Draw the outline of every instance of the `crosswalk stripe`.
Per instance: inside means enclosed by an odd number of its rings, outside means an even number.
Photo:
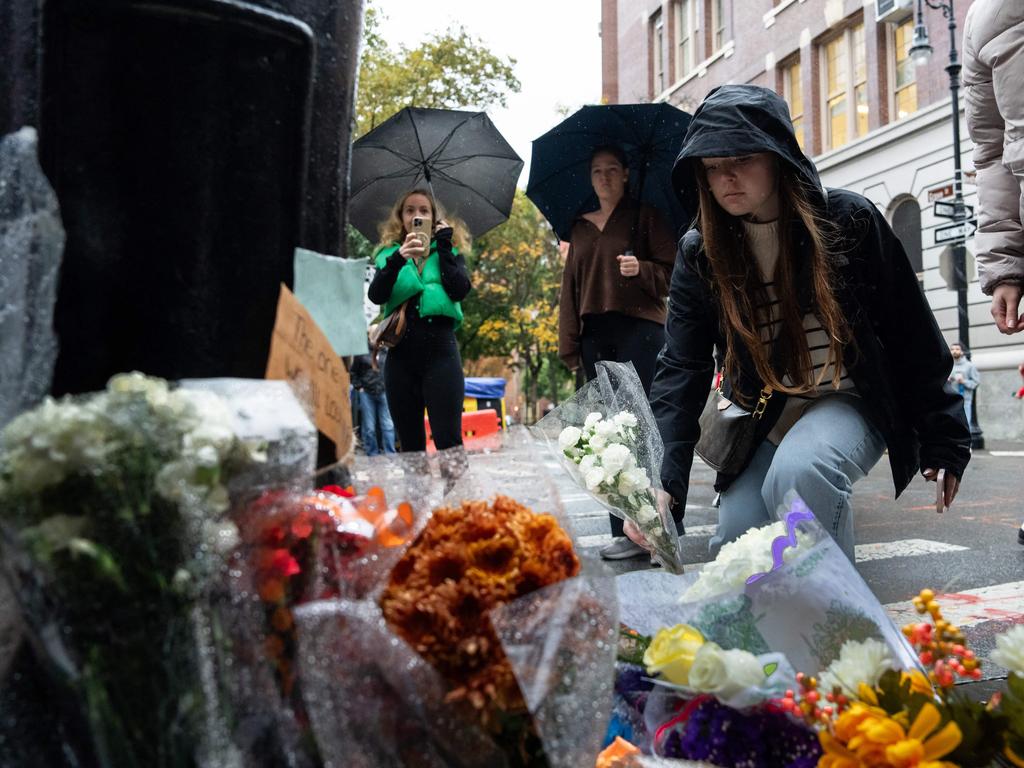
[[[961,629],[977,625],[988,621],[999,621],[1017,623],[1024,623],[1024,581],[1018,581],[961,591],[963,592],[936,595],[936,599],[941,605],[943,618]],[[909,600],[885,605],[886,610],[897,626],[923,620]]]
[[[994,451],[989,451],[989,455],[996,457],[1024,457],[1024,451]]]

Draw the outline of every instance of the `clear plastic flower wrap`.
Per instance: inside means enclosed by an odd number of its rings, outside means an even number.
[[[610,713],[616,606],[611,579],[581,565],[565,527],[556,491],[533,462],[500,453],[468,457],[456,450],[419,460],[420,469],[445,483],[449,490],[419,537],[364,600],[319,601],[296,610],[300,650],[300,678],[325,765],[385,768],[392,766],[537,766],[574,767],[594,761]],[[354,475],[357,487],[364,467],[357,464]]]
[[[231,703],[231,736],[248,766],[283,766],[305,768],[322,764],[301,682],[297,676],[299,652],[295,613],[301,606],[318,601],[367,598],[427,522],[432,506],[440,501],[440,483],[423,474],[379,471],[371,479],[360,473],[361,493],[332,486],[314,492],[309,474],[302,484],[295,479],[282,488],[259,488],[240,498],[231,513],[239,532],[239,542],[226,557],[218,592],[210,595],[210,607],[221,642],[220,675]]]
[[[683,559],[677,526],[671,517],[667,495],[661,490],[660,475],[664,447],[644,390],[632,365],[602,361],[597,364],[597,377],[583,386],[572,398],[558,406],[530,429],[541,438],[578,485],[617,516],[634,524],[646,540],[654,558],[672,573],[683,573]]]
[[[699,629],[703,636],[726,649],[741,649],[756,654],[782,652],[795,670],[824,670],[838,658],[843,644],[850,640],[862,641],[872,638],[885,643],[898,667],[915,668],[914,652],[854,567],[802,501],[792,494],[785,508],[779,511],[781,535],[766,538],[760,543],[768,551],[732,559],[735,572],[723,573],[717,582],[694,590],[704,573],[681,576],[652,572],[624,574],[616,579],[624,623],[643,634],[654,634],[661,628],[683,623]],[[686,593],[700,595],[694,599],[682,599]],[[762,571],[751,573],[750,563]]]
[[[237,530],[226,515],[231,477],[265,461],[262,452],[232,432],[228,404],[214,393],[171,388],[167,382],[135,373],[114,376],[102,392],[47,401],[13,420],[3,431],[0,465],[0,561],[12,586],[35,655],[62,694],[62,710],[85,723],[84,741],[62,745],[65,753],[104,766],[240,766],[239,757],[230,740],[212,662],[215,642],[201,600],[221,562],[222,553],[237,541]]]

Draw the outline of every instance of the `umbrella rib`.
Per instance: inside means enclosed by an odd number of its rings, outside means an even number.
[[[438,172],[439,177],[455,186],[465,189],[481,199],[493,209],[501,215],[505,215],[499,206],[482,192],[449,175],[443,171]]]
[[[411,176],[408,170],[415,170],[417,173],[411,174],[414,179],[418,176],[418,166],[411,166],[411,168],[395,172],[374,177],[360,186],[359,188],[352,191],[351,196],[353,198],[360,194],[365,190],[373,185],[382,181],[399,179]]]

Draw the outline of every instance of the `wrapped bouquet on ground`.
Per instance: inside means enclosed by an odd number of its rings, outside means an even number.
[[[47,401],[12,421],[3,432],[0,459],[0,559],[16,594],[32,647],[61,693],[61,707],[88,726],[85,744],[65,744],[65,753],[104,766],[178,767],[202,764],[235,765],[239,756],[229,742],[206,652],[207,627],[200,598],[218,572],[222,556],[238,543],[238,529],[228,516],[228,485],[236,474],[266,463],[265,442],[241,440],[234,430],[229,404],[212,392],[170,387],[165,381],[136,374],[116,375],[102,393]]]
[[[541,437],[578,485],[613,513],[637,527],[657,560],[673,573],[682,573],[683,564],[678,532],[668,508],[667,497],[660,489],[660,470],[664,448],[643,388],[631,364],[599,362],[597,378],[583,386],[573,397],[550,412],[531,429]]]
[[[421,534],[364,599],[320,600],[295,610],[301,660],[299,676],[325,765],[358,768],[398,766],[584,766],[596,756],[610,709],[615,619],[614,587],[609,577],[587,573],[557,513],[553,492],[545,505],[536,489],[508,495],[521,482],[493,483],[469,470],[435,509]]]

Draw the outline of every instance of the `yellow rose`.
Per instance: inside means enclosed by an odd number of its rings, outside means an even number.
[[[685,624],[680,624],[673,627],[660,629],[646,651],[643,660],[649,674],[653,675],[657,674],[669,682],[680,685],[687,685],[690,669],[698,650],[705,642],[703,635],[695,628]]]

